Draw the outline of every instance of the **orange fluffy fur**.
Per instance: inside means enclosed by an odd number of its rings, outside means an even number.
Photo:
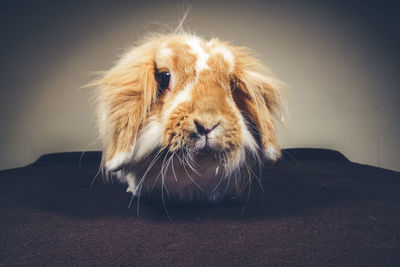
[[[135,177],[144,173],[136,170],[136,162],[146,162],[148,157],[154,157],[160,152],[177,153],[182,150],[200,152],[203,142],[209,151],[216,151],[224,156],[214,166],[217,174],[220,165],[229,175],[244,164],[246,151],[256,158],[263,153],[272,162],[280,157],[280,150],[275,137],[274,117],[280,109],[280,88],[282,83],[275,79],[271,74],[251,53],[247,48],[237,47],[217,39],[207,41],[189,34],[172,34],[160,35],[147,39],[124,55],[117,64],[93,83],[98,89],[99,115],[103,141],[103,162],[107,171],[120,171],[119,178],[127,183],[132,193],[137,194],[137,188],[145,177]],[[165,71],[171,72],[171,89],[159,94],[156,74]],[[206,139],[199,135],[196,123],[207,129],[214,129]],[[159,172],[147,163],[148,167],[155,176]],[[123,180],[130,172],[135,181]],[[249,123],[255,124],[256,130],[250,128]],[[153,131],[159,132],[161,138],[157,139],[153,135],[159,135]],[[157,181],[158,177],[153,177],[152,181]],[[175,180],[179,179],[174,171]],[[161,179],[169,179],[163,175]],[[180,176],[186,175],[181,171]],[[146,138],[150,140],[147,145]]]

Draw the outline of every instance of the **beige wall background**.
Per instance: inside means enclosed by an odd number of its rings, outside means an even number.
[[[89,72],[108,69],[121,53],[147,31],[168,31],[167,25],[175,27],[185,8],[191,7],[185,28],[207,38],[215,36],[254,49],[279,77],[290,85],[287,99],[289,111],[284,124],[279,130],[279,139],[282,147],[318,147],[338,150],[354,161],[400,171],[400,142],[399,45],[398,8],[389,4],[344,2],[344,4],[311,2],[295,3],[276,1],[164,1],[143,3],[135,1],[48,1],[11,1],[1,8],[1,19],[0,126],[0,169],[18,167],[33,162],[41,155],[54,152],[92,150],[101,149],[96,139],[94,109],[90,102],[91,90],[79,88],[94,77]]]

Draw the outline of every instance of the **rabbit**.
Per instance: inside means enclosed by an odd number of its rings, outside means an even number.
[[[133,197],[155,194],[163,198],[183,202],[219,202],[228,197],[238,197],[254,178],[259,179],[251,168],[262,165],[264,161],[275,162],[280,158],[281,152],[275,136],[275,117],[280,113],[282,106],[281,96],[284,83],[279,80],[255,57],[250,49],[233,45],[215,38],[207,40],[193,34],[185,33],[153,35],[144,39],[137,45],[127,51],[110,70],[103,72],[91,85],[95,86],[97,105],[99,135],[103,145],[101,168],[106,179],[116,179],[125,184]]]

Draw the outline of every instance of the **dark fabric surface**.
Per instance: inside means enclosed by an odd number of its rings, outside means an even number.
[[[213,206],[166,206],[173,220],[169,221],[161,203],[141,203],[138,216],[135,201],[129,209],[130,197],[119,184],[105,185],[98,180],[91,184],[97,170],[100,157],[98,152],[86,153],[81,159],[81,152],[45,155],[32,165],[0,172],[0,266],[19,265],[35,266],[40,265],[118,265],[155,266],[164,265],[223,266],[232,265],[359,266],[396,266],[400,265],[400,173],[350,162],[342,155],[336,151],[313,149],[289,149],[284,152],[284,159],[266,170],[262,184],[265,191],[263,195],[259,185],[254,184],[247,204],[238,202],[228,202]]]

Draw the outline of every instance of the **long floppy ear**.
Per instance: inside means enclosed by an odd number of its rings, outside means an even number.
[[[251,52],[245,48],[236,48],[233,52],[235,56],[235,68],[233,74],[233,97],[239,108],[243,112],[249,117],[256,126],[260,135],[261,145],[265,156],[272,161],[276,161],[280,156],[280,149],[275,137],[274,117],[280,113],[281,105],[281,89],[285,84],[274,78],[270,71],[254,57],[250,55]]]
[[[110,70],[104,73],[103,76],[91,84],[98,87],[98,102],[99,126],[100,134],[103,140],[103,154],[102,161],[107,171],[115,171],[119,169],[131,159],[133,150],[136,140],[137,134],[148,114],[157,94],[157,84],[155,79],[154,44],[149,43],[135,48],[126,54],[122,56],[121,60]]]

